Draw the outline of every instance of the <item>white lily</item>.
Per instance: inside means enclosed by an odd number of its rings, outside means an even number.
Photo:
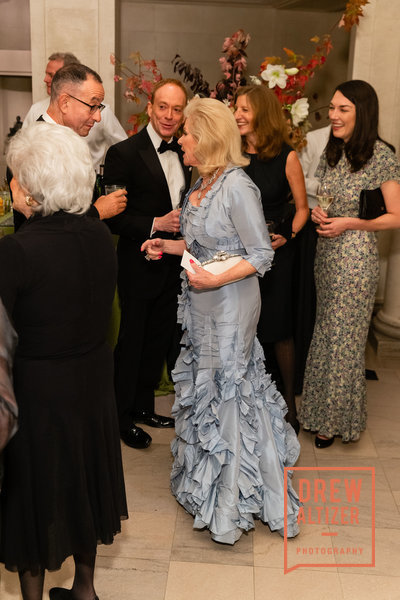
[[[299,69],[296,67],[291,68],[285,69],[285,73],[290,76],[295,75],[299,72]]]
[[[262,79],[268,82],[268,88],[274,88],[277,84],[281,89],[285,89],[286,83],[288,76],[285,72],[284,66],[280,65],[274,65],[268,64],[267,67],[261,74]]]
[[[304,97],[299,99],[292,105],[290,110],[292,117],[293,125],[296,127],[302,122],[306,119],[309,113],[309,103],[307,98]]]

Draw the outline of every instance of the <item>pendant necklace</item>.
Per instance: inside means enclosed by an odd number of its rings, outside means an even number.
[[[207,180],[203,179],[199,189],[197,197],[199,201],[200,199],[201,201],[201,196],[203,191],[209,186],[213,184],[213,183],[216,179],[218,175],[219,170],[219,166],[214,172]]]

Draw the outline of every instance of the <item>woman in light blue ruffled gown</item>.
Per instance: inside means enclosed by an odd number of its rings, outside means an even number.
[[[142,246],[150,259],[161,260],[163,252],[181,255],[185,249],[203,264],[220,251],[241,256],[243,260],[217,276],[191,262],[193,273],[184,270],[182,292],[179,301],[179,318],[183,328],[182,349],[173,372],[176,394],[173,412],[176,423],[176,437],[172,443],[174,461],[171,477],[172,492],[185,509],[195,517],[194,528],[207,527],[215,541],[234,544],[243,532],[252,529],[256,517],[283,534],[284,522],[284,495],[288,494],[287,511],[288,537],[298,534],[297,518],[299,502],[288,477],[288,491],[284,491],[284,467],[293,466],[299,455],[299,444],[293,428],[285,421],[286,404],[265,370],[262,349],[255,335],[261,306],[257,275],[262,276],[271,266],[273,255],[262,209],[259,190],[240,167],[249,163],[240,152],[241,141],[234,117],[228,108],[216,100],[195,98],[187,105],[184,132],[179,141],[184,151],[184,163],[197,166],[201,176],[184,201],[181,217],[182,240],[149,239]]]

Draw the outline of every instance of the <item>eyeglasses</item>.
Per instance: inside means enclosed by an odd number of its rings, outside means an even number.
[[[103,104],[97,104],[91,105],[70,94],[68,94],[69,96],[78,101],[86,106],[90,109],[90,114],[94,114],[98,109],[101,113],[105,107],[105,105]]]

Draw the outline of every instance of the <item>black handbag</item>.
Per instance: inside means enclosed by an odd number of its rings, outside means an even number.
[[[371,190],[362,189],[360,195],[359,208],[359,212],[358,217],[361,219],[369,220],[377,218],[387,212],[385,204],[383,195],[380,188],[375,189]]]

